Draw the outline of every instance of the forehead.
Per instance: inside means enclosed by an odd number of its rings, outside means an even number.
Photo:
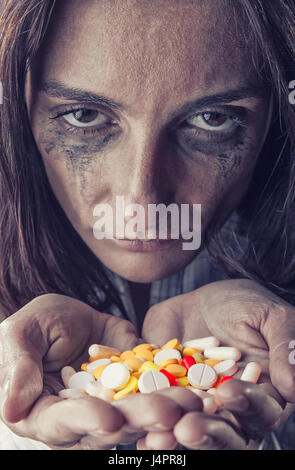
[[[233,13],[228,0],[125,0],[66,0],[58,3],[43,46],[40,51],[37,63],[39,72],[48,79],[53,79],[77,88],[86,88],[91,91],[112,92],[112,98],[121,102],[123,95],[126,106],[158,93],[160,102],[181,99],[197,92],[201,94],[217,93],[224,90],[225,84],[235,87],[253,80],[255,75],[250,66],[249,48],[243,44],[243,35],[238,32],[244,28],[235,23]]]

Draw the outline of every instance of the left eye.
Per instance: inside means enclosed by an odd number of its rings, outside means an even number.
[[[192,118],[186,120],[186,123],[190,126],[196,127],[205,130],[218,132],[230,130],[234,125],[235,123],[233,118],[227,115],[221,113],[215,112],[205,112],[192,117]]]
[[[90,127],[97,126],[105,124],[111,120],[108,117],[102,113],[91,109],[80,109],[64,115],[63,117],[67,122],[73,126],[78,127]]]

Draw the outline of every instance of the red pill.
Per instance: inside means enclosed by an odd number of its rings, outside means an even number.
[[[231,376],[226,376],[221,379],[219,384],[218,385],[218,386],[227,381],[233,379],[233,377]]]
[[[177,386],[178,384],[177,378],[172,374],[168,372],[168,371],[164,369],[160,369],[160,372],[164,374],[168,379],[170,384],[170,386]]]
[[[183,365],[187,370],[196,363],[195,358],[194,360],[193,356],[184,356],[182,360],[181,365]]]

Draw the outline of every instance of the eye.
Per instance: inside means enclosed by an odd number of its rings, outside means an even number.
[[[98,126],[110,123],[110,118],[98,111],[86,108],[82,108],[63,115],[63,118],[70,124],[75,127],[85,128]]]
[[[230,130],[238,124],[238,118],[232,117],[228,115],[217,112],[205,112],[194,116],[190,118],[185,121],[188,126],[197,128],[202,129],[206,131],[221,132],[225,132]]]

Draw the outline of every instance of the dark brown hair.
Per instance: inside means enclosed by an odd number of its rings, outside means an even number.
[[[124,307],[116,290],[108,278],[103,266],[74,229],[55,197],[51,188],[30,128],[25,101],[25,81],[28,65],[39,49],[46,32],[55,4],[55,0],[2,0],[3,10],[0,23],[0,75],[4,91],[4,101],[0,108],[0,180],[0,301],[7,313],[12,313],[33,298],[44,293],[53,292],[70,296],[86,302],[95,308],[106,311],[111,304],[116,304],[124,314]],[[295,5],[293,0],[236,0],[231,5],[237,16],[243,16],[242,23],[246,23],[252,37],[253,61],[275,97],[275,112],[268,138],[259,159],[254,176],[238,211],[241,216],[241,223],[236,231],[243,231],[248,240],[247,249],[241,251],[235,241],[237,233],[233,231],[231,243],[225,243],[220,232],[208,231],[207,246],[213,260],[233,277],[243,277],[257,280],[286,299],[295,304],[294,197],[295,178],[294,129],[294,110],[288,100],[288,83],[295,78],[294,64],[295,50]]]

